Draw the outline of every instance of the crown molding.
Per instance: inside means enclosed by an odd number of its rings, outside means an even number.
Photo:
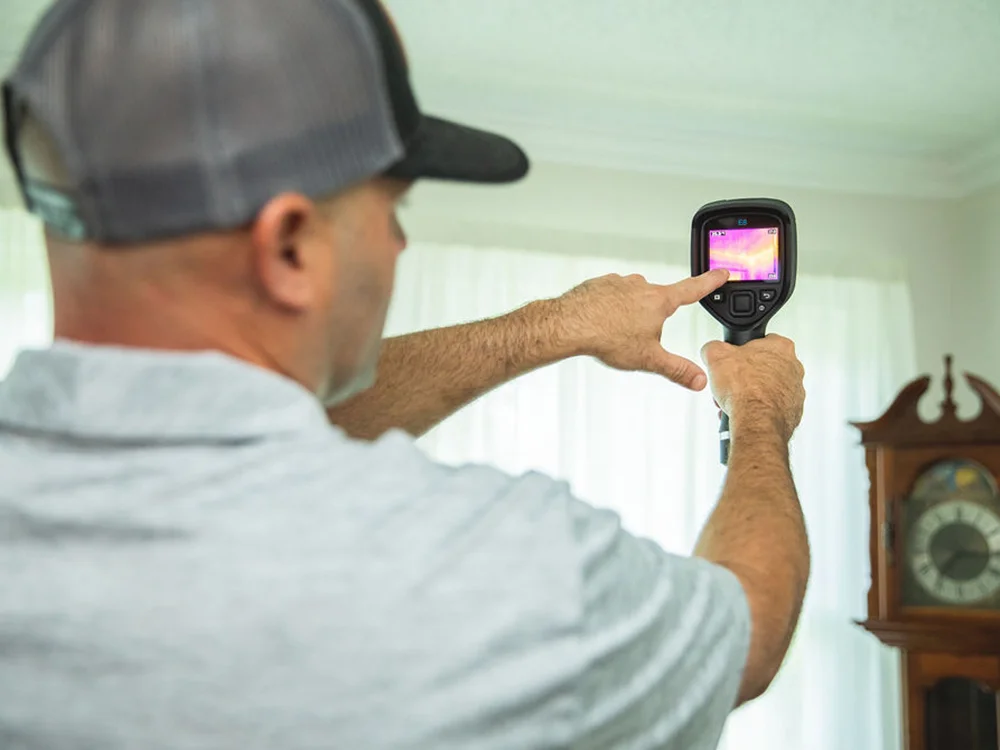
[[[501,128],[519,135],[529,153],[539,160],[559,163],[764,185],[796,187],[864,194],[929,198],[957,198],[966,192],[947,163],[939,159],[881,153],[869,150],[813,145],[775,138],[765,138],[734,134],[673,133],[656,136],[628,132],[611,134],[583,133],[545,126],[540,123],[525,124],[495,118]]]
[[[889,132],[866,131],[829,118],[806,118],[789,114],[776,119],[773,114],[742,110],[737,123],[724,105],[710,111],[703,102],[627,97],[604,91],[597,106],[593,92],[569,88],[559,90],[521,82],[475,85],[442,75],[419,87],[426,110],[503,132],[521,142],[534,161],[781,187],[795,187],[889,196],[940,199],[959,198],[1000,184],[1000,137],[982,141],[956,154],[929,137],[902,138]],[[0,159],[0,206],[21,206],[21,199],[4,159]]]
[[[711,111],[702,103],[611,97],[597,105],[595,95],[512,84],[470,86],[452,78],[421,88],[424,106],[430,111],[498,130],[518,140],[536,161],[776,186],[798,187],[876,195],[939,199],[959,198],[1000,180],[1000,139],[955,156],[940,139],[928,134],[901,135],[888,126],[877,130],[831,117],[808,117],[743,111],[736,117],[721,104]]]

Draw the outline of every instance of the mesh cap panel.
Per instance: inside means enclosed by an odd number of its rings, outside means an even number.
[[[42,20],[10,79],[13,95],[52,136],[68,170],[70,196],[87,238],[108,242],[127,242],[246,223],[274,195],[290,189],[318,198],[382,172],[405,156],[404,145],[396,129],[379,46],[365,14],[351,0],[106,0],[62,0]]]

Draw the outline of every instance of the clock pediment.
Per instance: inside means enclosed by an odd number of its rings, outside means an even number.
[[[1000,443],[1000,394],[981,377],[968,373],[962,373],[968,385],[979,396],[981,408],[977,417],[971,420],[961,420],[957,414],[957,406],[953,398],[952,356],[945,356],[945,398],[941,405],[941,418],[936,422],[925,422],[918,412],[919,403],[929,388],[932,380],[930,376],[922,376],[905,386],[885,413],[873,421],[850,423],[861,432],[861,442],[865,445],[886,444],[901,448],[926,445]]]

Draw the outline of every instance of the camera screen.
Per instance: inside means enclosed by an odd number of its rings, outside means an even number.
[[[730,271],[730,281],[780,281],[779,238],[778,227],[767,227],[716,229],[709,230],[709,269],[724,268]]]

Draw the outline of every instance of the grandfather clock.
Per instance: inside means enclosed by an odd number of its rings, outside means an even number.
[[[945,357],[945,396],[939,421],[926,423],[918,415],[918,404],[932,380],[925,376],[904,387],[888,410],[876,421],[852,423],[861,433],[870,480],[870,537],[871,585],[868,594],[868,620],[858,623],[884,643],[902,650],[903,730],[906,750],[998,750],[1000,671],[1000,394],[981,378],[965,373],[966,382],[981,400],[981,412],[969,422],[958,419],[953,398],[952,357]]]

